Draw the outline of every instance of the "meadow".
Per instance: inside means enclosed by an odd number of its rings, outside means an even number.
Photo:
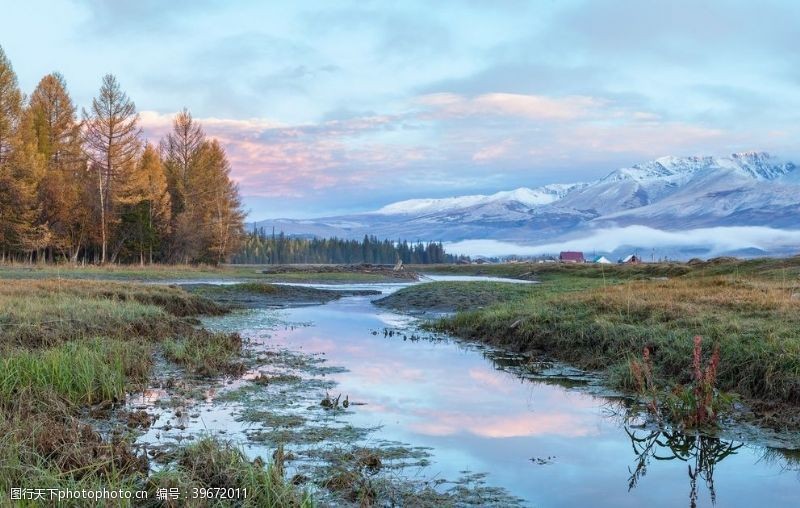
[[[246,506],[310,506],[310,499],[282,479],[280,465],[248,461],[235,445],[210,436],[176,451],[174,460],[156,474],[150,474],[148,456],[132,446],[137,415],[124,407],[126,396],[147,386],[158,357],[172,362],[188,376],[211,376],[240,373],[242,340],[235,334],[211,333],[197,326],[195,315],[227,313],[226,308],[206,298],[172,287],[115,282],[60,279],[0,281],[0,442],[0,495],[6,499],[12,488],[108,489],[147,490],[154,499],[157,489],[178,486],[247,488],[251,495]],[[74,500],[64,506],[82,506],[85,501]],[[159,277],[164,273],[157,268],[152,274]],[[95,420],[106,421],[98,428]]]
[[[800,257],[780,260],[718,260],[678,265],[525,265],[461,266],[443,268],[441,272],[473,273],[531,278],[542,282],[531,286],[530,294],[476,309],[484,303],[475,301],[473,307],[429,325],[437,330],[521,352],[552,357],[587,369],[603,371],[613,386],[633,390],[636,384],[630,362],[641,358],[646,347],[659,385],[677,387],[692,382],[694,337],[700,335],[707,346],[702,355],[708,360],[714,347],[719,347],[719,364],[716,375],[718,389],[736,394],[757,412],[764,424],[798,427],[797,405],[800,401]],[[461,288],[476,296],[481,292]],[[474,282],[475,289],[484,283]]]

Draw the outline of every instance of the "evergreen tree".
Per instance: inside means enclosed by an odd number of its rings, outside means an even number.
[[[361,241],[335,238],[313,239],[290,237],[283,233],[267,236],[261,227],[249,232],[242,241],[242,246],[232,259],[234,263],[259,264],[280,264],[303,263],[334,264],[371,263],[394,265],[399,259],[408,264],[450,263],[470,259],[463,256],[458,257],[446,253],[442,242],[419,243],[411,245],[406,241],[379,240],[376,236],[365,235]]]
[[[147,143],[141,157],[132,170],[121,179],[118,201],[120,208],[120,225],[117,231],[117,252],[122,251],[128,259],[137,259],[140,264],[144,264],[146,258],[152,264],[154,255],[169,231],[171,213],[170,200],[164,168],[159,151]]]

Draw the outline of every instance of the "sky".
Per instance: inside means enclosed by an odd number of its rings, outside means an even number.
[[[520,0],[355,1],[73,0],[0,0],[0,40],[26,94],[49,72],[61,71],[79,108],[89,106],[104,74],[113,72],[138,108],[146,137],[154,142],[167,131],[174,113],[185,106],[225,147],[251,219],[324,216],[371,210],[401,199],[462,195],[595,179],[615,169],[666,155],[724,155],[739,151],[764,150],[787,159],[800,160],[800,50],[800,1],[780,1]]]

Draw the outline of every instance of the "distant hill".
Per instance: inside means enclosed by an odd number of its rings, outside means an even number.
[[[770,230],[800,230],[800,171],[795,164],[761,152],[744,152],[725,157],[667,157],[617,170],[594,182],[548,185],[536,188],[521,188],[489,195],[460,196],[441,199],[414,199],[392,203],[372,212],[351,215],[302,220],[284,219],[261,221],[256,225],[296,234],[310,234],[322,236],[360,237],[367,233],[386,238],[402,238],[456,242],[467,240],[494,240],[529,247],[540,245],[556,246],[564,242],[580,243],[581,238],[595,238],[601,231],[615,231],[621,247],[646,249],[664,247],[663,242],[634,237],[624,238],[626,230],[639,231],[632,225],[663,232],[714,230],[717,246],[706,247],[689,238],[683,243],[672,240],[670,253],[679,256],[683,253],[695,255],[705,249],[715,254],[725,251],[769,254],[800,251],[800,244],[793,235],[771,239]],[[738,241],[724,242],[725,228],[737,228]],[[751,242],[741,234],[756,236]],[[592,248],[588,239],[585,249]]]

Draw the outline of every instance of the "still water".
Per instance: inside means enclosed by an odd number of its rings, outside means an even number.
[[[383,329],[414,330],[414,318],[377,308],[370,302],[374,297],[348,297],[323,305],[284,309],[262,309],[210,320],[207,325],[239,330],[243,337],[260,337],[274,345],[326,357],[327,363],[347,369],[328,375],[338,383],[332,392],[364,405],[352,406],[346,417],[354,426],[381,427],[373,437],[432,448],[431,465],[413,474],[447,478],[457,477],[462,471],[487,472],[487,484],[502,488],[533,506],[656,507],[693,506],[743,507],[762,506],[800,506],[800,466],[788,453],[741,442],[666,434],[624,425],[607,398],[561,383],[523,378],[505,368],[486,349],[452,340],[404,340],[403,335],[384,336]],[[275,327],[275,320],[306,324],[299,327]],[[383,285],[376,288],[389,293],[402,285]],[[222,418],[220,426],[234,425],[232,419]]]

